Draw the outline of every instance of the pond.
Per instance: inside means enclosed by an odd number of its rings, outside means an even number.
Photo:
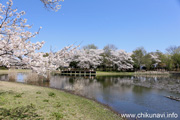
[[[57,75],[53,75],[47,80],[43,79],[45,78],[40,78],[32,74],[24,73],[18,73],[14,78],[5,74],[0,76],[0,80],[6,81],[19,82],[35,85],[49,87],[58,89],[62,89],[75,92],[74,93],[82,95],[86,97],[94,99],[101,103],[105,104],[109,106],[114,110],[119,113],[124,113],[135,114],[144,113],[152,114],[157,113],[161,114],[174,113],[180,116],[180,102],[164,97],[169,96],[180,97],[180,76],[112,76],[90,77],[65,76]]]

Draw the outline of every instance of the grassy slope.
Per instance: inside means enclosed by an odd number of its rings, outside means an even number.
[[[16,83],[4,82],[0,81],[0,119],[4,118],[2,119],[8,120],[13,118],[14,119],[50,119],[55,120],[53,119],[74,120],[120,120],[121,118],[103,106],[93,101],[86,99],[67,93],[61,91],[48,88],[27,85]]]

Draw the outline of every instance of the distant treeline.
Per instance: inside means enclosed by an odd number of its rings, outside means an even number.
[[[93,44],[92,44],[85,46],[81,49],[87,54],[91,54],[91,56],[88,60],[89,55],[80,54],[86,58],[80,57],[81,56],[79,54],[74,56],[76,59],[71,58],[70,67],[73,68],[84,68],[82,67],[88,64],[89,64],[87,68],[92,68],[103,71],[129,71],[148,70],[160,70],[175,71],[179,70],[180,64],[180,46],[171,46],[167,48],[165,53],[162,52],[158,50],[154,52],[148,52],[142,47],[135,49],[132,53],[128,53],[122,50],[118,50],[116,46],[114,45],[109,45],[105,46],[101,52],[95,54],[91,52],[86,52],[89,51],[94,50],[94,52],[99,51],[98,47]],[[93,62],[91,61],[97,61],[97,63]],[[80,58],[81,59],[77,59],[79,56]],[[99,59],[94,59],[95,57]],[[81,63],[80,64],[80,65],[77,64]],[[99,57],[96,56],[101,56]]]
[[[180,66],[180,46],[171,46],[167,48],[165,53],[162,52],[158,50],[154,52],[149,52],[149,53],[142,47],[138,48],[135,50],[133,52],[131,56],[134,62],[133,64],[134,68],[134,70],[139,70],[143,69],[148,70],[152,70],[163,69],[169,71],[178,71]]]

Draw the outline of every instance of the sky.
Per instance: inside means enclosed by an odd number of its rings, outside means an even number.
[[[114,44],[118,49],[122,49],[128,52],[132,52],[134,50],[138,47],[143,47],[149,52],[159,50],[165,53],[165,49],[170,46],[175,45],[180,46],[180,0],[93,0],[64,0],[64,2],[61,2],[62,8],[58,12],[48,11],[39,0],[13,0],[14,2],[13,7],[18,9],[18,11],[25,10],[27,15],[23,16],[28,19],[28,24],[32,24],[33,28],[29,31],[36,32],[41,25],[43,29],[41,30],[39,35],[32,39],[32,42],[41,41],[45,41],[45,46],[40,50],[45,52],[49,51],[51,46],[54,51],[56,51],[68,45],[74,44],[83,46],[89,44],[95,44],[100,49],[101,49],[108,44]],[[0,0],[1,3],[4,3],[8,0]]]

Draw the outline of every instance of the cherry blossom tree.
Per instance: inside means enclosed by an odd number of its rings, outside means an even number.
[[[40,74],[46,75],[45,74],[47,70],[53,71],[51,70],[56,70],[60,65],[64,64],[66,58],[68,58],[73,52],[73,51],[77,48],[72,46],[68,46],[57,52],[52,52],[52,51],[48,53],[48,56],[44,56],[45,54],[41,52],[36,52],[41,49],[44,44],[44,41],[35,43],[32,43],[31,40],[33,38],[38,34],[41,28],[41,26],[38,31],[34,33],[30,32],[30,30],[31,26],[26,23],[28,19],[23,19],[22,17],[25,13],[24,11],[18,12],[17,9],[12,9],[13,2],[14,1],[10,0],[7,3],[7,7],[3,5],[0,2],[0,65],[11,67],[13,63],[14,66],[29,68],[34,70]]]
[[[76,51],[69,61],[72,62],[76,62],[78,67],[80,68],[84,68],[88,69],[92,68],[95,69],[103,64],[104,60],[103,62],[104,57],[103,54],[105,54],[105,51],[100,49],[83,49],[79,50],[76,50]],[[117,69],[115,70],[121,71],[132,70],[133,68],[132,64],[133,62],[132,57],[131,59],[131,54],[124,52],[126,51],[120,50],[116,50],[114,51],[110,51],[110,55],[108,56],[104,56],[106,57],[105,59],[109,61],[107,62],[112,64],[107,64],[109,65],[105,67],[114,67]]]
[[[9,0],[9,2],[7,2],[7,7],[5,6],[0,3],[0,46],[0,57],[1,63],[7,66],[9,66],[10,65],[9,60],[12,59],[19,61],[27,61],[26,56],[31,57],[32,57],[35,51],[40,49],[43,46],[44,42],[31,43],[30,40],[32,38],[36,36],[41,28],[38,31],[38,32],[32,33],[27,30],[27,29],[31,29],[29,28],[33,27],[27,24],[26,25],[27,19],[22,19],[21,16],[22,16],[26,13],[24,11],[18,12],[17,13],[17,9],[12,9],[13,2],[11,1],[13,0]]]
[[[82,49],[80,50],[76,50],[76,51],[70,61],[71,62],[77,62],[77,66],[80,68],[90,69],[91,68],[95,69],[96,68],[102,63],[102,56],[99,55],[101,54],[105,51],[98,49]]]
[[[155,52],[154,52],[150,53],[150,54],[153,66],[156,68],[157,66],[161,61],[158,54]]]
[[[114,68],[119,71],[123,71],[132,70],[133,68],[133,64],[132,66],[133,61],[131,57],[131,54],[129,53],[127,53],[123,50],[117,50],[113,51],[110,51],[110,56],[107,58],[110,62],[112,67],[116,67]]]
[[[74,47],[73,45],[69,46],[66,47],[59,51],[55,52],[49,51],[48,55],[44,53],[40,52],[38,52],[42,47],[44,44],[43,40],[42,42],[32,43],[31,40],[33,38],[38,34],[39,34],[41,27],[39,28],[37,32],[32,33],[30,30],[32,26],[28,25],[27,23],[27,19],[23,19],[22,17],[25,13],[24,11],[18,12],[17,9],[12,9],[13,2],[14,1],[10,0],[7,2],[7,6],[5,6],[0,3],[0,65],[6,66],[9,67],[13,66],[20,67],[29,68],[39,73],[40,74],[45,75],[46,72],[49,71],[55,70],[61,66],[63,67],[73,61],[77,62],[78,67],[83,68],[94,68],[94,69],[101,65],[103,61],[103,57],[102,54],[106,52],[104,50],[96,49],[87,49],[77,50],[78,45]],[[123,51],[117,50],[111,50],[110,57],[109,55],[107,60],[109,60],[112,66],[116,66],[118,70],[127,70],[132,68],[131,64],[132,60],[129,54]],[[55,1],[53,2],[59,2],[57,1],[53,0]]]

